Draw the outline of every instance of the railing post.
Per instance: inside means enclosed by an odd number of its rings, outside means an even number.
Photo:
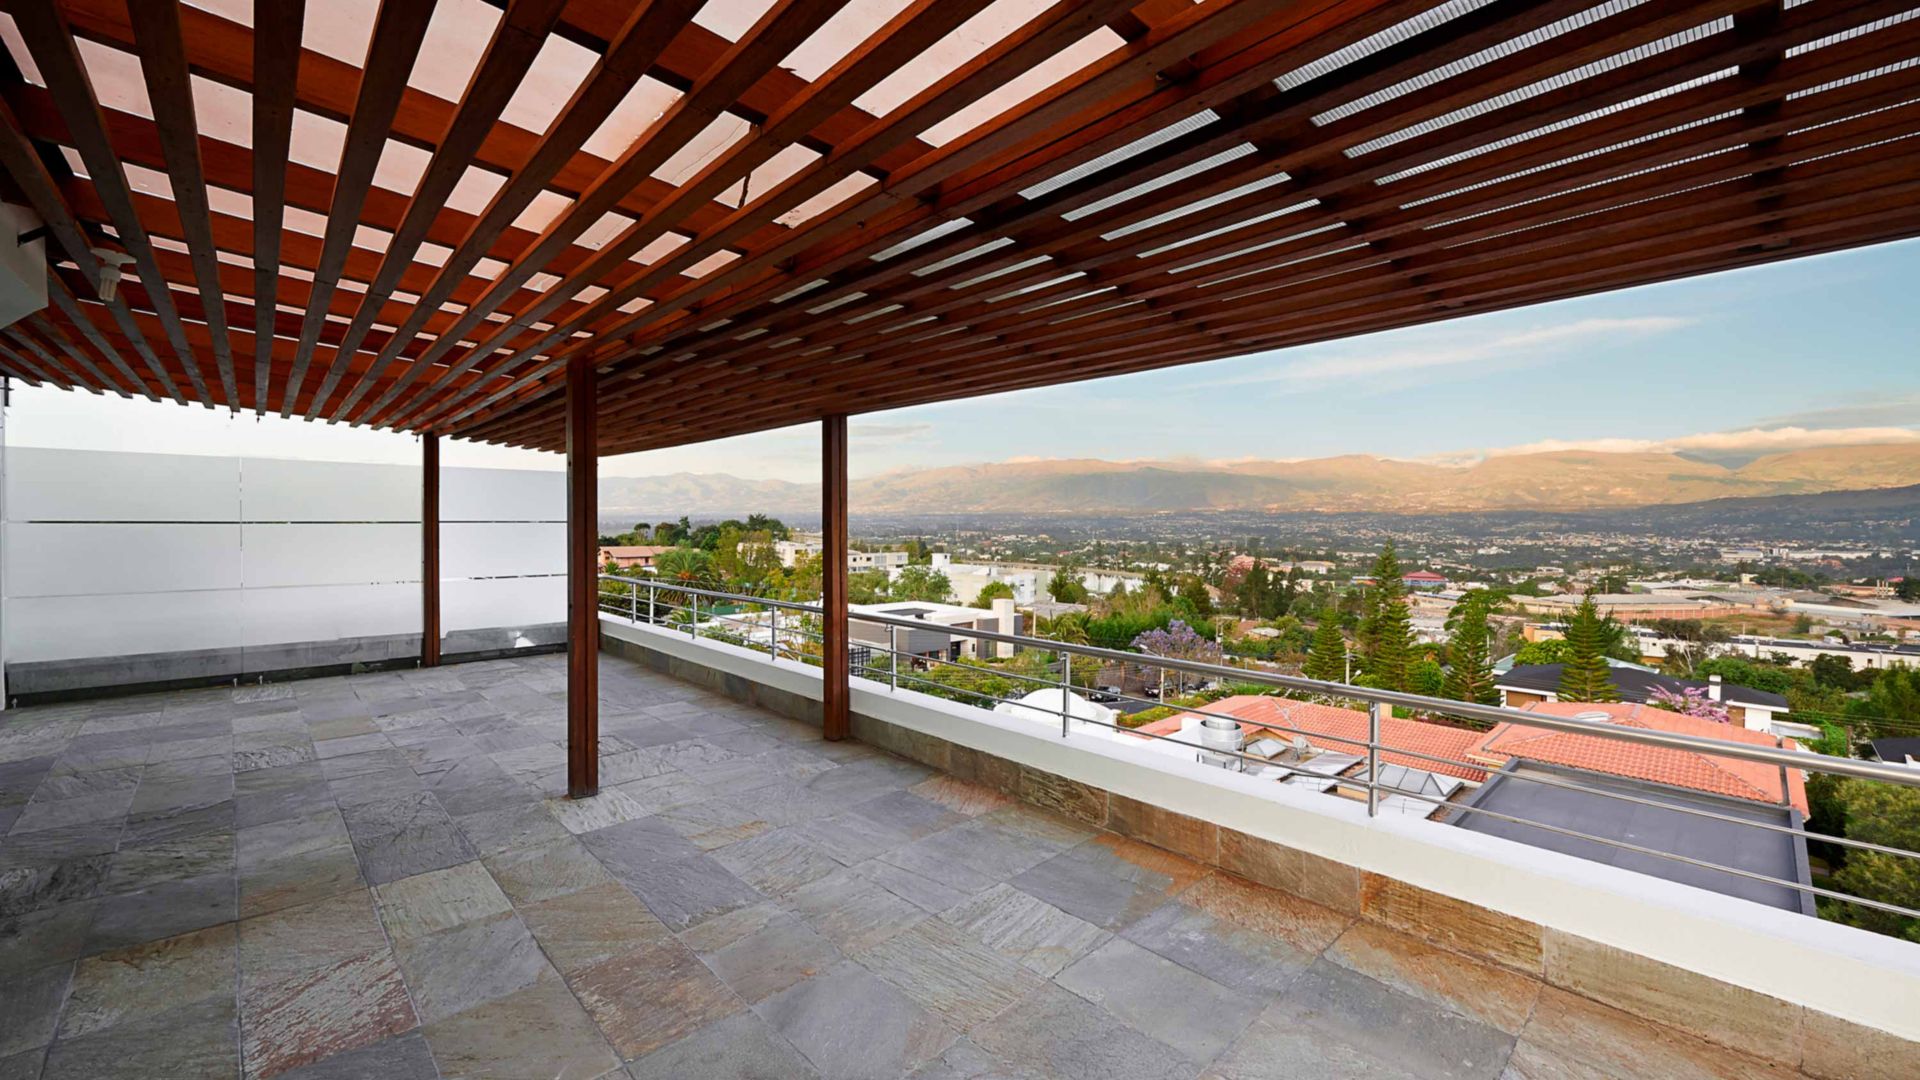
[[[690,637],[698,639],[699,610],[698,605],[698,594],[688,593],[690,618],[689,625]]]
[[[1064,740],[1069,734],[1071,691],[1070,673],[1071,655],[1063,649],[1060,653],[1061,661],[1062,723],[1061,735]]]
[[[1377,701],[1369,702],[1368,718],[1367,773],[1368,780],[1367,797],[1367,808],[1369,817],[1377,816],[1379,795],[1379,755],[1381,716],[1382,704]]]
[[[656,623],[657,609],[657,580],[649,579],[648,584],[649,597],[648,614],[648,621],[650,625]]]
[[[633,588],[630,583],[629,597],[630,603],[630,621],[637,625],[638,621],[638,592],[637,588]]]
[[[770,660],[777,662],[778,658],[778,627],[779,609],[775,607],[769,607],[769,652]]]
[[[898,668],[900,661],[900,655],[898,641],[898,628],[889,624],[888,629],[888,642],[890,661],[890,691],[897,691],[899,685]]]

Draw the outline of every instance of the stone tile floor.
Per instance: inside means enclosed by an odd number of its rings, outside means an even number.
[[[0,1080],[44,1078],[793,1078],[1170,1078],[1718,1075],[1740,1071],[1716,1052],[1594,1005],[1156,850],[1090,831],[857,743],[824,744],[815,730],[612,659],[602,660],[602,794],[581,803],[564,800],[564,658],[538,657],[254,687],[196,690],[8,711],[0,728]]]

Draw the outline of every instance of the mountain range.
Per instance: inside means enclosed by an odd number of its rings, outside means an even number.
[[[1920,484],[1920,443],[1808,448],[1770,454],[1734,466],[1666,452],[1558,451],[1496,455],[1468,464],[1441,464],[1352,455],[1307,460],[1210,463],[1179,461],[1029,460],[892,472],[853,481],[849,500],[858,513],[1084,513],[1227,511],[1359,511],[1421,513],[1508,510],[1577,511],[1876,489]],[[680,473],[653,477],[602,477],[600,496],[603,515],[636,519],[683,514],[818,513],[818,485],[744,479],[724,474]]]

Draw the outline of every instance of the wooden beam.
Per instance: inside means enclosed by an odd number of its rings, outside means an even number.
[[[590,359],[582,357],[568,368],[566,442],[568,499],[567,546],[568,646],[567,714],[568,718],[568,794],[572,799],[588,798],[598,793],[598,718],[597,667],[599,624],[598,609],[597,416],[595,394],[596,371]]]
[[[251,46],[254,75],[252,133],[252,192],[254,288],[254,411],[262,416],[269,407],[275,320],[294,104],[302,53],[300,39],[304,24],[305,0],[282,0],[255,6]]]
[[[822,420],[822,583],[823,634],[822,639],[822,733],[826,740],[842,740],[850,734],[850,648],[848,606],[848,539],[847,416],[829,415]]]
[[[200,156],[195,103],[184,49],[178,0],[137,0],[129,5],[147,93],[163,146],[171,194],[182,225],[205,318],[211,334],[215,364],[227,406],[233,412],[241,407],[213,236],[209,220],[208,188]]]
[[[314,276],[313,291],[296,348],[292,374],[280,412],[287,417],[299,393],[323,327],[325,312],[361,222],[361,210],[386,147],[392,124],[433,12],[433,5],[401,0],[381,0],[337,172],[333,198],[326,225],[322,258]],[[317,402],[308,405],[309,412],[316,411]]]
[[[422,667],[438,667],[441,657],[441,605],[440,594],[441,572],[440,543],[440,461],[438,436],[432,433],[421,435],[423,477],[422,488],[422,636],[420,662]]]

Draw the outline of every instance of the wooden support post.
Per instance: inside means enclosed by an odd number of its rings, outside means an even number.
[[[829,740],[845,739],[850,731],[849,644],[847,577],[848,573],[847,422],[845,415],[825,416],[822,426],[823,536],[823,737]]]
[[[421,540],[422,544],[422,639],[420,651],[421,667],[434,667],[440,664],[441,610],[439,452],[437,434],[427,433],[422,436],[423,492]]]
[[[568,645],[568,795],[576,799],[594,796],[598,790],[597,738],[598,572],[596,371],[590,358],[579,354],[568,360],[566,392],[566,438],[568,502],[567,543]]]

